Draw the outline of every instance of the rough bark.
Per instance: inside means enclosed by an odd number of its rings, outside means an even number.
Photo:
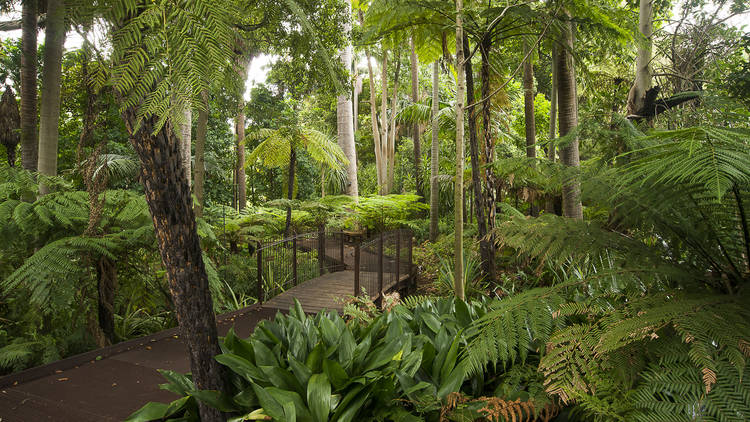
[[[486,99],[482,104],[482,119],[483,141],[484,148],[483,155],[484,163],[492,163],[495,159],[495,154],[494,141],[492,137],[491,118],[491,102],[489,99],[491,92],[491,80],[489,56],[491,46],[489,37],[485,37],[480,45],[481,63],[480,71],[481,89],[481,98]],[[492,246],[489,250],[489,260],[494,263],[495,259],[494,237],[492,236],[492,232],[495,226],[496,214],[496,199],[499,188],[493,171],[491,167],[487,167],[484,174],[486,186],[484,198],[486,202],[488,240]]]
[[[628,105],[628,115],[638,115],[645,105],[646,95],[647,91],[651,88],[652,78],[650,68],[650,64],[652,53],[652,44],[653,24],[652,20],[653,12],[653,0],[639,0],[639,14],[638,33],[635,38],[638,44],[636,63],[636,73],[634,83],[629,92],[627,101]]]
[[[558,75],[558,107],[560,136],[565,136],[575,129],[578,125],[575,71],[573,59],[571,52],[573,48],[572,22],[569,20],[563,24],[562,47],[558,53],[557,67]],[[582,220],[582,207],[580,195],[580,181],[577,174],[572,174],[563,181],[562,189],[563,203],[563,216]],[[559,151],[562,164],[568,167],[573,167],[577,173],[580,163],[578,139],[577,137],[567,142]],[[567,19],[571,17],[566,13]]]
[[[44,59],[44,66],[42,72],[42,82],[38,156],[37,170],[42,174],[54,177],[57,173],[57,162],[61,93],[62,56],[65,37],[65,0],[50,1],[47,8],[47,26],[45,36]],[[49,188],[41,183],[39,193],[43,195],[49,192]]]
[[[6,84],[4,92],[0,101],[0,142],[6,149],[7,155],[7,159],[9,166],[14,167],[16,158],[16,150],[17,146],[20,141],[19,131],[20,125],[20,116],[18,108],[18,103],[15,94],[10,86]]]
[[[22,167],[27,170],[37,171],[38,154],[37,105],[37,0],[23,0],[22,5],[22,46],[20,84],[21,104],[21,155]]]
[[[491,255],[490,250],[492,247],[487,236],[487,221],[485,216],[484,203],[481,181],[479,151],[476,122],[477,118],[477,108],[475,103],[474,80],[472,61],[467,59],[465,67],[466,84],[468,117],[468,124],[470,152],[472,167],[472,211],[476,213],[479,242],[480,244],[480,255],[482,262],[481,268],[484,275],[487,280],[494,281],[495,277],[494,270],[494,263],[491,259]],[[468,37],[465,37],[463,43],[464,51],[470,51]]]
[[[205,148],[207,132],[208,116],[208,97],[205,91],[201,94],[204,102],[203,107],[198,109],[198,116],[196,124],[195,155],[195,164],[193,189],[196,199],[195,212],[197,217],[202,217],[205,204],[204,193],[205,169]]]
[[[114,314],[114,306],[115,294],[117,286],[117,274],[115,262],[106,257],[102,257],[98,259],[97,268],[98,312],[98,319],[99,325],[109,344],[113,344],[116,340]]]
[[[439,167],[439,127],[437,118],[439,111],[439,63],[437,60],[433,63],[432,96],[431,131],[432,131],[431,148],[430,199],[430,242],[436,242],[438,235],[439,205],[439,187],[438,183]]]
[[[463,300],[465,297],[463,279],[463,209],[464,183],[463,179],[464,163],[464,112],[465,90],[464,59],[463,43],[462,0],[456,0],[456,68],[457,81],[455,105],[456,115],[456,160],[454,216],[455,234],[455,242],[454,253],[455,257],[454,270],[454,290],[456,297]]]
[[[131,142],[141,162],[141,177],[169,287],[181,333],[189,352],[192,376],[197,389],[224,391],[224,380],[222,367],[214,360],[214,356],[220,353],[216,323],[208,281],[199,241],[194,213],[191,206],[189,185],[180,165],[179,141],[168,123],[154,134],[157,117],[146,118],[137,132],[133,131],[137,118],[136,109],[128,108],[122,113],[131,136]],[[200,404],[201,421],[223,421],[222,413]]]
[[[351,81],[346,84],[347,90],[337,97],[337,121],[338,143],[349,162],[346,169],[347,173],[348,181],[346,192],[351,197],[358,198],[357,160],[356,153],[356,147],[354,135],[354,128]],[[351,71],[352,63],[351,24],[348,17],[344,27],[347,44],[340,53],[340,58],[345,69],[349,72]],[[347,17],[351,15],[351,5],[350,1],[346,1]]]
[[[416,194],[420,196],[422,202],[424,199],[424,190],[422,174],[422,161],[420,125],[416,122],[412,128],[413,149],[414,157],[414,168],[415,186]],[[418,61],[413,36],[410,39],[410,46],[411,52],[410,56],[411,78],[411,96],[414,103],[419,102]]]

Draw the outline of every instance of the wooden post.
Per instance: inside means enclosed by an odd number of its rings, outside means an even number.
[[[400,261],[401,249],[400,251],[401,243],[401,229],[396,230],[396,240],[395,249],[396,253],[395,262],[396,269],[395,270],[395,284],[397,291],[400,286],[400,267],[401,259]]]
[[[341,269],[342,271],[346,269],[346,265],[344,259],[344,236],[342,231],[340,234],[340,261]]]
[[[293,262],[292,267],[293,265],[293,281],[295,286],[299,285],[298,284],[297,265],[297,236],[295,235],[292,240],[293,250],[292,258]]]
[[[382,302],[383,288],[384,266],[384,236],[381,231],[379,238],[378,245],[378,291],[380,295],[380,299]]]
[[[262,242],[258,240],[257,259],[257,294],[259,303],[263,303],[264,298],[263,297],[263,264]]]
[[[354,259],[354,297],[358,297],[361,291],[360,284],[360,246],[359,242],[355,244]]]
[[[319,276],[322,276],[324,274],[325,260],[325,232],[324,226],[321,226],[318,231],[318,252],[319,272]]]

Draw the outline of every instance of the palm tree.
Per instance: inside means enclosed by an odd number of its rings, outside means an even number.
[[[288,167],[288,189],[287,200],[293,199],[295,174],[298,150],[302,148],[309,154],[312,159],[323,166],[334,169],[339,169],[348,164],[348,160],[342,149],[324,133],[313,129],[300,127],[291,123],[278,129],[261,128],[251,133],[244,139],[243,143],[253,140],[262,140],[249,155],[246,165],[253,164],[258,162],[267,167]],[[289,234],[291,226],[291,207],[287,207],[285,234]]]
[[[566,11],[563,18],[568,20],[563,22],[560,43],[562,44],[557,56],[556,68],[558,76],[558,107],[559,133],[561,137],[567,135],[575,129],[578,124],[575,69],[573,60],[572,51],[574,46],[572,20]],[[580,181],[577,177],[567,177],[562,186],[563,206],[563,216],[578,219],[582,219],[582,207],[580,195]],[[575,137],[558,150],[563,165],[576,168],[580,166],[578,138]]]
[[[37,122],[37,11],[38,4],[36,0],[23,0],[22,5],[22,48],[20,85],[21,83],[21,135],[22,165],[25,170],[37,171],[38,149]]]
[[[463,0],[456,0],[456,75],[457,83],[455,104],[456,116],[456,163],[454,215],[455,235],[454,253],[455,257],[454,272],[454,293],[460,299],[464,300],[464,286],[461,282],[463,274],[463,206],[463,200],[464,184],[463,180],[464,158],[464,112],[465,88],[463,37],[463,23],[462,18]]]
[[[44,53],[44,66],[42,76],[42,98],[40,112],[39,144],[37,169],[40,173],[54,177],[57,173],[58,140],[59,130],[61,95],[62,56],[65,37],[65,4],[63,0],[50,2],[48,6]],[[40,194],[46,194],[50,190],[45,186],[40,184]]]

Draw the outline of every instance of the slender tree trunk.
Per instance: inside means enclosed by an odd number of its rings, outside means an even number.
[[[193,191],[196,197],[196,201],[195,212],[197,217],[202,217],[205,204],[204,193],[205,169],[205,148],[207,132],[208,116],[208,96],[206,91],[202,92],[203,108],[198,108],[198,116],[196,124],[195,157],[195,165]]]
[[[532,60],[531,54],[529,54],[523,65],[524,71],[523,75],[524,95],[525,134],[526,142],[526,154],[528,158],[536,158],[536,135],[535,116],[534,101],[535,97],[534,86],[534,78]],[[532,216],[538,216],[539,211],[534,201],[534,196],[529,194],[529,211]],[[526,41],[524,41],[524,53],[529,53],[529,47]]]
[[[181,165],[185,174],[189,184],[192,180],[191,163],[191,155],[192,135],[191,131],[192,121],[192,110],[188,104],[183,111],[183,122],[179,125],[180,139],[180,154]]]
[[[557,57],[557,46],[553,44],[551,51],[551,66],[552,72],[550,96],[550,109],[549,116],[550,120],[549,127],[549,143],[547,149],[547,157],[551,162],[555,162],[556,158],[556,149],[555,144],[557,121],[557,102],[558,80],[558,74],[556,69]],[[545,208],[545,212],[551,214],[555,213],[555,195],[548,194],[546,199]]]
[[[241,142],[245,137],[245,124],[244,101],[241,101],[241,106],[236,117],[236,133],[237,137],[236,142],[237,161],[236,165],[237,185],[238,210],[241,211],[245,208],[247,200],[246,197],[246,184],[245,161],[245,146],[243,142]]]
[[[397,136],[396,117],[398,102],[398,82],[401,65],[400,58],[400,49],[398,49],[395,57],[396,61],[396,67],[394,77],[393,94],[391,104],[390,126],[388,148],[387,147],[388,157],[388,176],[386,189],[386,193],[392,193],[394,185],[395,175],[395,144]]]
[[[37,4],[37,0],[22,0],[22,46],[20,83],[21,97],[21,155],[22,167],[27,170],[36,171],[38,162],[38,143],[39,139],[37,129]]]
[[[353,129],[355,133],[359,129],[358,124],[359,98],[362,91],[362,87],[363,83],[362,76],[357,73],[359,72],[355,69],[354,85],[353,102]]]
[[[491,117],[491,100],[489,99],[491,92],[491,80],[489,56],[491,45],[489,37],[483,39],[480,46],[481,62],[480,72],[481,88],[481,97],[484,101],[482,104],[482,120],[484,155],[484,164],[491,163],[495,160],[494,138],[492,138]],[[493,264],[493,270],[494,272],[495,252],[493,230],[495,226],[496,214],[496,198],[499,188],[492,168],[487,166],[484,173],[486,186],[484,199],[486,202],[488,240],[490,244],[488,261]]]
[[[214,356],[220,353],[216,324],[211,295],[197,232],[196,221],[191,205],[189,185],[180,165],[179,141],[168,123],[154,134],[157,117],[145,118],[137,132],[132,131],[138,118],[135,108],[128,108],[122,113],[131,136],[131,142],[141,161],[141,177],[154,226],[156,236],[170,289],[181,334],[188,348],[193,380],[197,389],[224,391],[224,380],[222,367],[215,361]],[[201,404],[200,415],[202,421],[222,421],[223,417],[220,412]]]
[[[439,169],[439,126],[438,122],[439,104],[439,62],[436,60],[433,64],[431,129],[432,133],[431,148],[431,163],[430,186],[430,242],[436,242],[438,235],[439,207],[439,187],[438,183]]]
[[[638,115],[645,105],[645,101],[646,91],[651,88],[652,78],[651,73],[649,68],[652,54],[652,44],[653,24],[652,20],[653,12],[653,4],[654,0],[639,0],[639,14],[638,33],[635,37],[638,43],[638,47],[636,63],[636,74],[634,83],[629,92],[628,99],[628,115]]]
[[[238,210],[242,211],[246,206],[247,201],[246,194],[247,185],[246,181],[245,164],[245,146],[243,142],[245,135],[245,103],[241,93],[239,102],[239,106],[236,117],[235,122],[236,131],[235,132],[237,137],[235,146],[237,158],[235,174],[236,174],[237,192]],[[249,59],[240,59],[239,70],[242,82],[243,88],[247,79],[247,71],[249,64]]]
[[[354,122],[353,120],[351,80],[346,84],[347,90],[337,97],[337,122],[338,142],[349,162],[346,169],[347,173],[348,181],[346,192],[350,196],[357,198],[358,194],[357,164],[356,149],[354,134]],[[347,44],[340,53],[340,58],[345,69],[351,73],[352,61],[351,26],[350,19],[351,12],[351,5],[350,1],[346,1],[347,17],[344,28]]]
[[[387,112],[388,93],[387,68],[387,50],[383,47],[383,52],[381,68],[381,120],[380,124],[381,130],[381,162],[382,166],[381,171],[381,175],[383,179],[379,187],[381,195],[389,193],[387,185],[389,178],[388,170],[389,168],[389,155],[388,153],[389,139],[390,141],[388,128],[389,124]]]
[[[377,109],[375,87],[375,77],[372,66],[370,51],[366,47],[365,51],[366,55],[369,79],[370,105],[372,131],[376,164],[376,173],[379,193],[383,185],[384,175],[382,171],[384,157],[382,155],[382,146],[381,144],[385,142],[385,137],[381,135],[378,126]],[[363,24],[363,13],[361,9],[358,12],[360,24]]]
[[[296,151],[293,145],[290,145],[290,155],[288,173],[288,187],[287,198],[290,202],[293,199],[294,191],[295,169],[296,167]],[[291,206],[287,206],[286,220],[285,227],[285,236],[289,236],[291,232],[292,211]]]
[[[558,107],[560,136],[565,136],[577,128],[577,107],[575,69],[572,55],[573,45],[572,21],[568,20],[563,27],[562,41],[563,45],[559,52],[557,64],[558,78]],[[565,179],[562,186],[563,206],[563,216],[582,220],[582,207],[580,195],[580,182],[577,174]],[[563,166],[579,168],[580,164],[578,141],[577,137],[567,143],[565,147],[560,148],[560,156]],[[567,19],[571,17],[566,13]]]
[[[416,194],[420,196],[420,200],[424,202],[424,191],[422,173],[422,163],[421,140],[420,125],[416,122],[412,128],[413,149],[414,157],[414,168],[415,186]],[[416,104],[419,100],[418,62],[413,35],[410,39],[410,45],[411,53],[410,57],[411,77],[411,91],[412,101]]]
[[[494,281],[495,277],[494,270],[494,262],[490,260],[491,256],[490,250],[492,246],[487,238],[487,221],[485,217],[484,206],[484,202],[481,183],[479,151],[476,126],[477,114],[476,100],[474,89],[474,79],[472,61],[467,59],[465,68],[467,99],[469,139],[472,168],[472,211],[476,213],[477,221],[478,235],[480,246],[480,256],[482,260],[482,271],[487,280]],[[468,37],[464,37],[463,46],[464,51],[470,51]]]
[[[98,261],[97,266],[98,286],[98,316],[99,326],[104,334],[109,344],[113,344],[116,340],[114,314],[114,306],[115,294],[117,286],[117,274],[115,262],[106,257],[101,257]]]
[[[38,160],[37,169],[42,174],[50,176],[57,176],[57,160],[61,94],[62,55],[65,36],[65,0],[49,1],[47,11],[47,23],[45,35],[44,62],[42,74],[42,95],[40,119]],[[40,188],[40,194],[49,193],[49,188],[42,184]]]
[[[454,272],[454,289],[456,297],[463,300],[465,297],[463,279],[463,205],[464,184],[463,180],[464,162],[464,111],[465,89],[463,38],[463,27],[462,16],[463,0],[456,0],[456,69],[457,81],[455,105],[456,115],[456,149],[455,204],[454,208],[455,214],[454,224],[455,228],[455,244],[454,253],[455,257]]]

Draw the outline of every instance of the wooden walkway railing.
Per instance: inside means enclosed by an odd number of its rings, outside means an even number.
[[[402,229],[385,232],[363,241],[353,241],[343,232],[322,229],[315,232],[294,235],[287,238],[271,242],[259,242],[256,249],[257,267],[257,294],[259,302],[263,303],[281,294],[294,296],[295,292],[302,293],[302,289],[296,288],[304,283],[315,280],[307,285],[306,294],[315,294],[314,290],[320,290],[319,295],[329,295],[335,291],[345,291],[349,295],[361,296],[364,292],[373,299],[378,299],[384,292],[398,286],[413,275],[412,252],[412,232]],[[336,273],[335,277],[328,274]]]

